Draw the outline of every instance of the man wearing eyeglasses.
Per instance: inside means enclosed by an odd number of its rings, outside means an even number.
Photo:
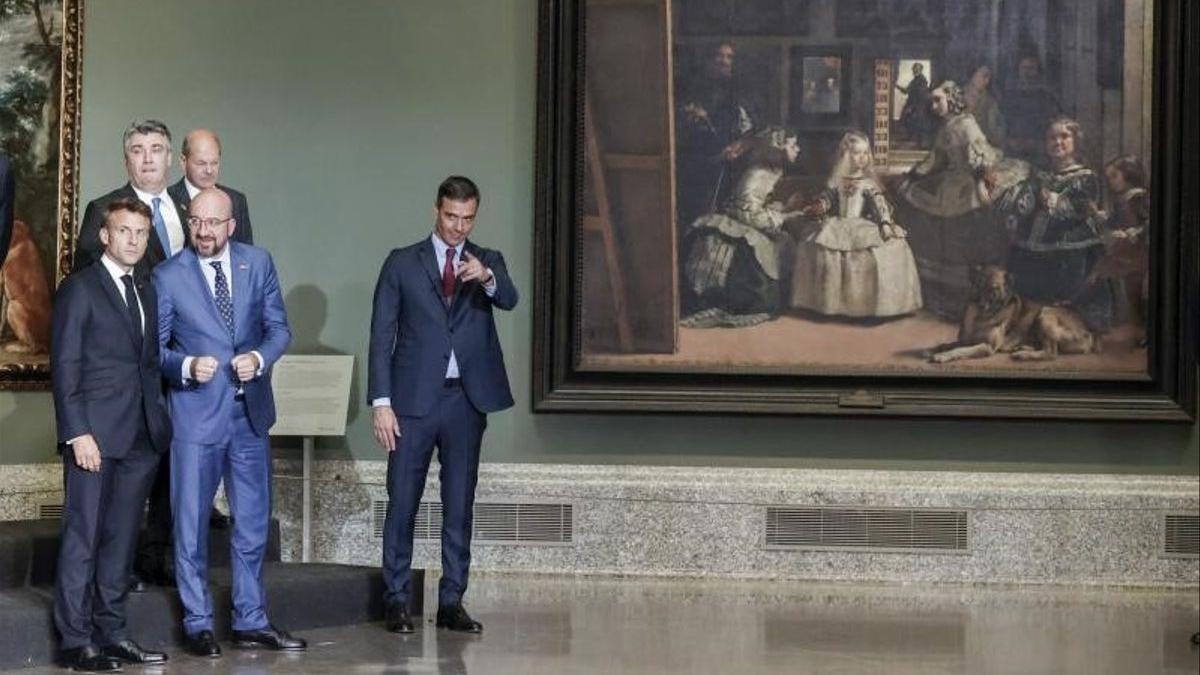
[[[221,141],[215,132],[205,129],[195,129],[187,134],[182,145],[180,162],[185,175],[167,189],[170,195],[186,212],[191,201],[202,189],[216,187],[225,192],[231,199],[233,217],[238,225],[231,238],[236,241],[253,245],[253,236],[247,200],[243,193],[226,185],[218,184],[222,155]]]
[[[237,226],[228,194],[214,187],[201,190],[191,202],[187,221],[191,247],[153,269],[154,284],[159,294],[159,337],[162,373],[167,382],[174,436],[171,446],[171,502],[174,515],[175,573],[184,615],[185,647],[193,655],[214,658],[222,654],[213,632],[213,605],[207,582],[207,549],[209,514],[219,480],[225,480],[232,518],[231,554],[234,646],[293,651],[305,650],[306,642],[272,626],[266,614],[262,572],[271,508],[271,472],[268,433],[276,418],[270,379],[272,365],[283,355],[292,338],[275,268],[266,250],[230,240]]]

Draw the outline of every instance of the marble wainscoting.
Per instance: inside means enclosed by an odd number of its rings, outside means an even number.
[[[561,540],[514,543],[475,542],[472,565],[476,570],[619,575],[811,579],[829,581],[944,582],[1194,587],[1200,584],[1200,559],[1167,554],[1164,544],[1168,516],[1194,519],[1200,509],[1200,481],[1195,477],[1112,475],[649,467],[486,463],[482,466],[476,502],[490,513],[491,526],[516,511],[499,505],[540,505],[525,529],[545,530],[546,519],[561,516]],[[378,566],[381,556],[379,529],[386,500],[386,464],[381,461],[316,461],[313,470],[313,560]],[[899,509],[916,513],[958,513],[959,549],[912,550],[897,546],[789,548],[767,534],[770,511],[790,513],[829,509],[841,514]],[[282,521],[284,559],[300,560],[302,473],[299,461],[276,462],[276,516]],[[433,569],[440,565],[436,536],[417,543],[414,565]],[[424,501],[438,502],[437,465],[431,468]],[[476,538],[482,526],[477,515]]]

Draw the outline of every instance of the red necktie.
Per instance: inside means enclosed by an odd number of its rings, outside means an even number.
[[[445,262],[442,272],[442,290],[444,298],[449,305],[453,298],[455,290],[456,278],[454,264],[455,248],[449,248],[446,253]]]

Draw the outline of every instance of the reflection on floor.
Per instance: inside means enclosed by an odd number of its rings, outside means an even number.
[[[478,575],[468,596],[468,609],[486,625],[481,637],[435,630],[431,611],[413,636],[389,635],[378,624],[306,631],[311,650],[299,656],[227,649],[223,658],[211,662],[172,652],[169,673],[254,674],[273,672],[526,674],[531,673],[863,673],[911,674],[988,673],[1114,675],[1195,674],[1200,668],[1200,649],[1188,643],[1190,634],[1200,628],[1200,600],[1194,590],[1162,591],[926,586],[825,585],[786,582],[568,578],[498,575]],[[13,671],[28,675],[63,672],[52,667]],[[426,597],[436,597],[436,575],[431,575]]]
[[[745,328],[679,328],[678,351],[673,354],[583,354],[581,363],[584,368],[648,369],[669,371],[677,369],[726,370],[780,373],[792,368],[800,372],[834,368],[839,371],[943,373],[993,371],[1003,374],[1020,374],[1052,371],[1056,373],[1087,373],[1094,376],[1128,376],[1147,371],[1147,351],[1135,345],[1133,326],[1120,324],[1102,338],[1102,350],[1099,354],[1063,355],[1056,360],[1043,362],[1016,362],[1006,354],[945,364],[929,364],[925,350],[956,339],[958,327],[921,309],[914,315],[893,320],[846,321],[806,314],[784,315],[772,321]]]

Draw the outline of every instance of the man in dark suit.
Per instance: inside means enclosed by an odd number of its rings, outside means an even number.
[[[253,244],[253,235],[246,197],[243,193],[225,185],[218,184],[222,150],[220,140],[215,132],[205,129],[197,129],[188,133],[183,142],[181,152],[181,163],[185,176],[168,188],[168,193],[183,211],[187,211],[193,197],[205,188],[217,187],[228,194],[232,203],[232,214],[238,225],[231,239],[242,243]]]
[[[8,252],[12,234],[13,224],[13,207],[15,195],[15,182],[9,159],[5,156],[0,154],[0,268],[2,268]]]
[[[493,316],[493,308],[511,310],[519,296],[500,253],[468,242],[481,196],[475,184],[465,177],[451,176],[439,186],[434,207],[435,228],[431,236],[407,247],[393,250],[384,263],[375,290],[369,350],[368,400],[372,406],[375,439],[388,451],[388,507],[384,529],[383,556],[387,630],[400,633],[412,633],[414,624],[406,608],[410,592],[414,523],[434,447],[438,449],[443,516],[442,565],[436,626],[464,632],[481,632],[482,625],[470,617],[461,604],[468,582],[473,508],[481,441],[488,413],[512,407],[512,399]]]
[[[213,602],[207,586],[207,550],[209,514],[219,480],[226,479],[231,512],[232,624],[234,646],[296,651],[306,649],[306,642],[273,627],[268,621],[262,571],[271,511],[271,461],[268,432],[275,420],[270,370],[292,341],[284,304],[273,261],[265,250],[229,240],[237,225],[228,194],[216,188],[206,188],[191,201],[188,223],[191,246],[153,270],[159,301],[159,337],[162,373],[168,384],[174,434],[171,450],[171,503],[174,516],[175,567],[188,652],[209,658],[221,655],[213,633]]]
[[[99,238],[106,204],[118,199],[140,200],[152,209],[152,230],[146,253],[135,269],[135,276],[145,280],[154,266],[177,253],[185,246],[184,218],[186,213],[167,193],[167,185],[171,163],[171,134],[165,124],[156,120],[134,122],[123,134],[124,161],[129,183],[88,203],[80,227],[74,261],[74,269],[78,270],[91,264],[99,258],[103,248]]]
[[[160,457],[170,446],[171,430],[159,374],[157,297],[153,285],[134,280],[132,271],[145,252],[151,232],[151,210],[137,199],[109,201],[104,208],[105,226],[97,232],[103,249],[99,260],[69,276],[59,288],[54,306],[51,362],[58,437],[63,456],[65,501],[53,612],[66,665],[85,672],[118,670],[120,663],[162,663],[167,656],[140,648],[127,634],[124,609],[130,564],[145,500]]]

